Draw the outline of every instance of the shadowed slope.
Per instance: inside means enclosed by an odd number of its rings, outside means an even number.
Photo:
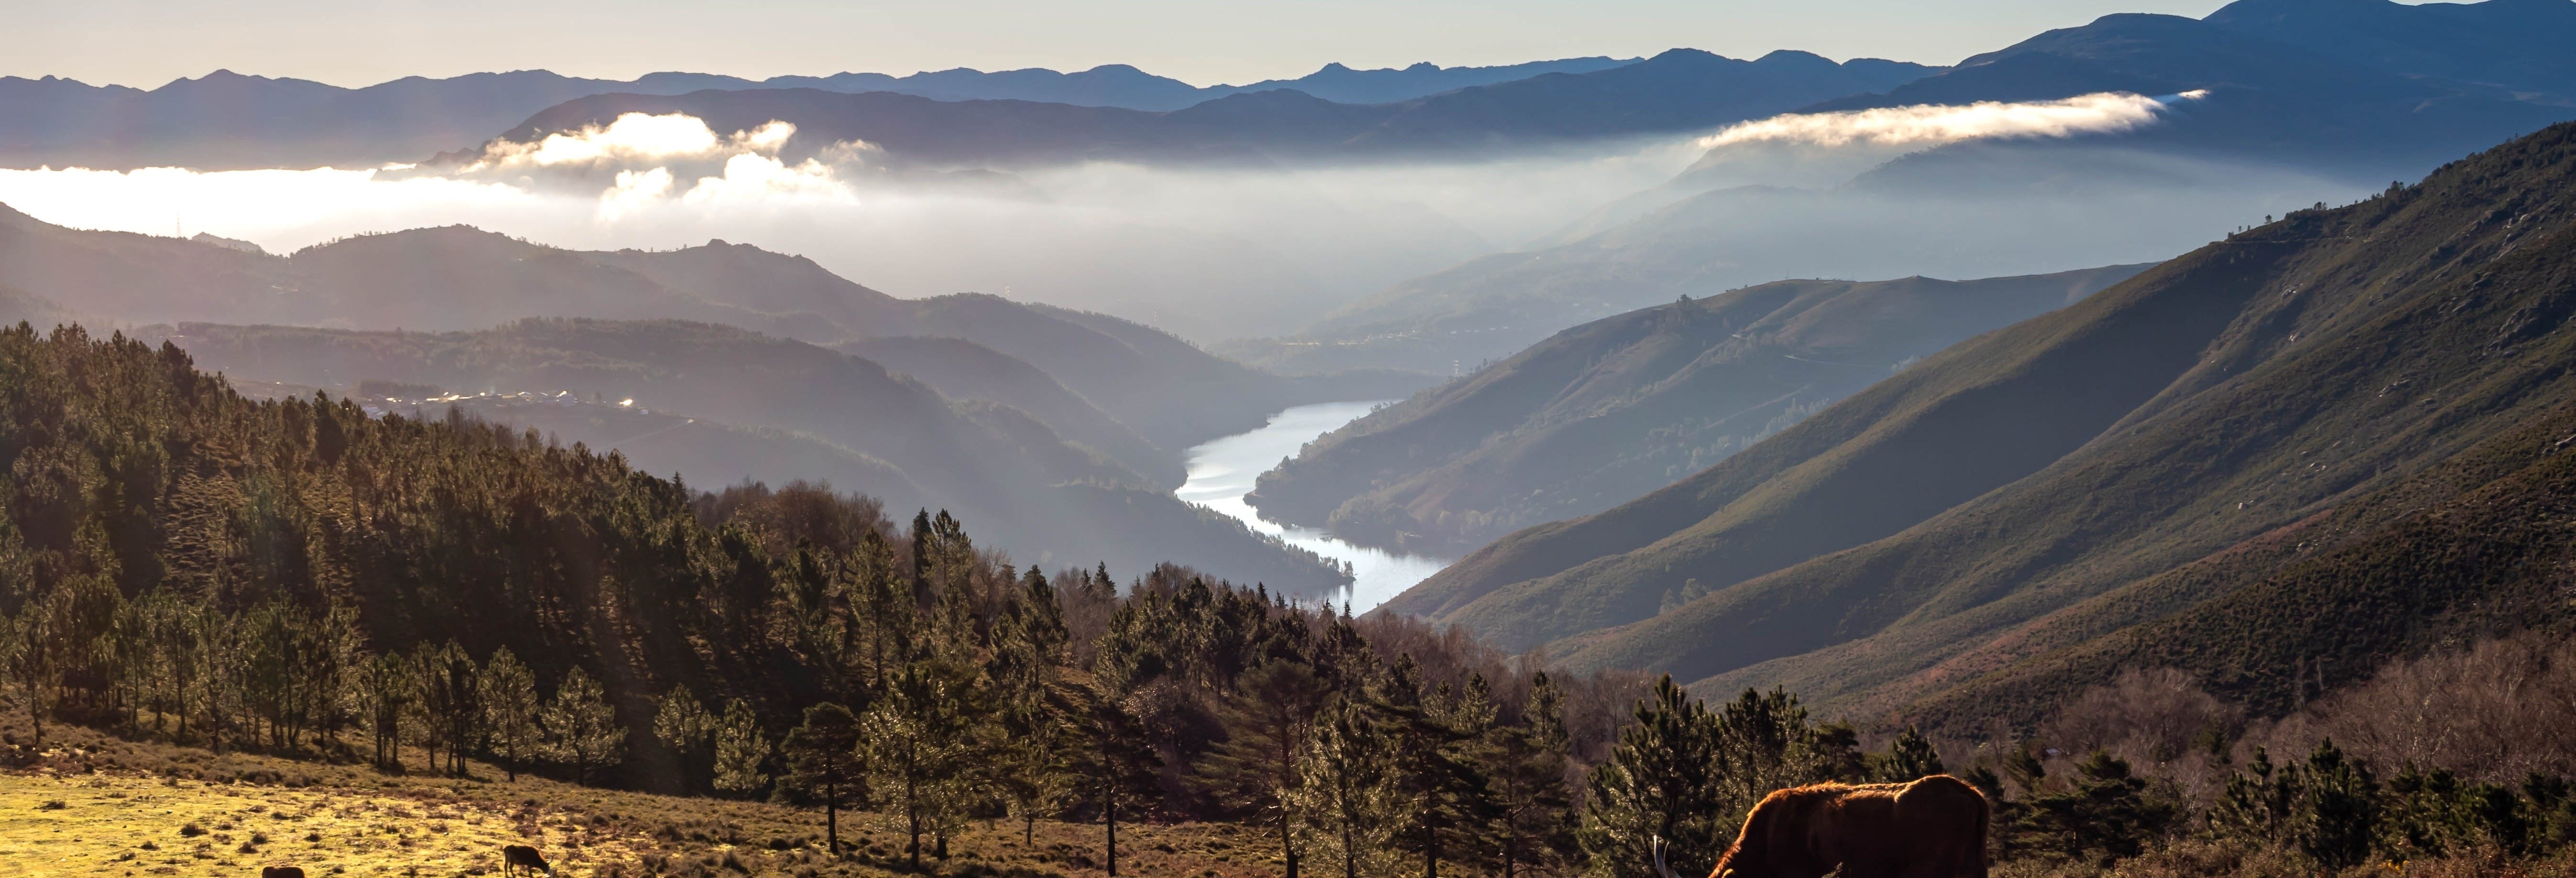
[[[1560,644],[1575,664],[1671,668],[1709,690],[1779,682],[1846,706],[1893,705],[2066,637],[2072,615],[2016,633],[2014,626],[2206,558],[2208,566],[2149,588],[2165,597],[2131,606],[2131,620],[2156,618],[2265,575],[2260,537],[2427,470],[2570,399],[2563,326],[2576,305],[2576,126],[2560,126],[2447,167],[2419,185],[2337,210],[2307,212],[2183,257],[2081,304],[1960,346],[1736,458],[1788,457],[1806,429],[1842,424],[1853,439],[1775,471],[1682,531],[1542,579],[1505,583],[1450,618],[1533,629],[1534,611],[1629,601],[1699,578],[1712,593],[1651,619]],[[1816,534],[1850,534],[1923,497],[1920,484],[1973,488],[1957,475],[2006,476],[1921,516],[1891,535],[1845,549]],[[1947,373],[1958,386],[1880,414],[1863,406],[1932,389],[1924,381]],[[1995,451],[2022,444],[2024,474],[1996,466]],[[2069,447],[2050,460],[2034,437],[2052,433]],[[1580,533],[1628,509],[1550,528]],[[1953,655],[1978,658],[1912,677]],[[2116,614],[2087,623],[2096,631],[2122,624]],[[1981,412],[1982,430],[1956,417]],[[1782,560],[1800,549],[1822,557]]]
[[[1916,277],[1884,282],[1783,281],[1639,311],[1573,328],[1504,361],[1330,433],[1284,466],[1266,474],[1251,499],[1267,515],[1307,525],[1328,524],[1339,537],[1365,544],[1454,557],[1527,524],[1597,512],[1693,474],[1828,404],[1969,336],[2063,306],[2146,268],[2124,266],[2048,275],[1955,282]]]

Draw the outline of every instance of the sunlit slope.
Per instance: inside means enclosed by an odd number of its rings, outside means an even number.
[[[1594,516],[1543,525],[1505,537],[1419,586],[1390,606],[1468,625],[1510,644],[1528,646],[1654,615],[1666,590],[1721,589],[1807,559],[1883,537],[2040,468],[2080,445],[2148,398],[2184,368],[2262,280],[2260,267],[2229,254],[2194,254],[2173,261],[2070,307],[1948,349],[1688,479]]]
[[[1954,282],[1918,277],[1876,282],[1788,280],[1665,305],[1577,326],[1489,368],[1380,411],[1324,437],[1287,464],[1266,474],[1252,500],[1266,514],[1307,525],[1325,525],[1348,541],[1452,557],[1530,524],[1597,512],[1685,478],[1812,412],[1969,336],[2063,306],[2147,268],[2120,266],[2057,274]]]
[[[1709,688],[1781,683],[1829,700],[1903,695],[1906,677],[1950,656],[2014,637],[2014,625],[2192,563],[2395,482],[2570,400],[2564,322],[2576,308],[2576,126],[2560,126],[2447,167],[2422,183],[2347,208],[2306,212],[2191,254],[2075,306],[1960,346],[1737,459],[1795,461],[1766,473],[1722,463],[1697,494],[1729,501],[1708,515],[1547,577],[1475,584],[1490,593],[1446,617],[1511,633],[1563,631],[1566,609],[1611,604],[1643,616],[1645,598],[1699,579],[1712,593],[1661,615],[1559,644],[1575,664],[1662,667]],[[1461,573],[1495,569],[1619,520],[1649,528],[1644,503],[1525,534]],[[1865,535],[1869,523],[1889,532],[1840,545],[1823,535]]]

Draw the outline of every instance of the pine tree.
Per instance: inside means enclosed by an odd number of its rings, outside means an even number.
[[[1453,696],[1445,690],[1424,693],[1415,662],[1409,654],[1400,657],[1383,690],[1383,728],[1391,743],[1391,775],[1399,824],[1392,841],[1395,848],[1418,856],[1424,878],[1438,878],[1443,860],[1479,847],[1475,830],[1495,817],[1475,748],[1492,720],[1492,708],[1483,693],[1480,677],[1468,697]]]
[[[1317,714],[1321,710],[1328,691],[1311,666],[1296,660],[1274,659],[1249,671],[1237,680],[1238,692],[1220,703],[1218,715],[1227,735],[1202,764],[1200,783],[1218,803],[1236,812],[1252,815],[1275,830],[1287,878],[1299,877],[1302,857],[1295,835],[1300,768]]]
[[[1660,678],[1652,700],[1638,703],[1634,724],[1625,729],[1609,760],[1591,773],[1579,840],[1598,875],[1652,878],[1653,844],[1658,838],[1668,846],[1668,857],[1678,871],[1691,874],[1708,873],[1735,828],[1726,822],[1736,815],[1721,813],[1725,800],[1719,773],[1721,735],[1716,717],[1667,676]]]
[[[569,673],[539,716],[547,736],[550,754],[555,762],[573,768],[577,782],[587,784],[593,771],[622,761],[627,729],[619,724],[601,686],[577,665]]]
[[[1563,720],[1564,693],[1544,671],[1534,673],[1522,725],[1498,727],[1492,731],[1492,791],[1498,810],[1496,852],[1503,878],[1516,878],[1529,868],[1554,866],[1571,841],[1568,810],[1571,798],[1565,782],[1569,743]]]
[[[694,788],[699,754],[715,731],[718,719],[708,712],[690,692],[685,684],[677,684],[660,700],[653,728],[655,738],[673,752],[681,770],[683,790]]]
[[[2368,858],[2378,818],[2378,786],[2367,767],[2346,757],[2330,739],[2322,741],[2307,760],[2304,794],[2294,829],[2299,848],[2321,864],[2337,870],[2357,865]]]
[[[480,689],[483,697],[484,723],[489,732],[489,748],[504,766],[508,780],[515,782],[516,773],[534,756],[541,741],[538,724],[539,700],[533,672],[516,658],[506,646],[496,649],[484,666]]]
[[[924,834],[939,839],[948,825],[949,813],[956,810],[956,787],[969,766],[965,736],[971,733],[964,715],[960,676],[935,659],[910,664],[889,681],[885,694],[860,720],[868,770],[878,801],[900,815],[908,832],[907,854],[912,864],[918,868]]]
[[[820,801],[826,809],[827,849],[836,858],[840,853],[837,842],[837,815],[842,806],[860,794],[859,723],[845,706],[827,702],[807,707],[802,724],[789,732],[782,747],[788,762],[788,771],[781,782],[800,795]]]
[[[1398,822],[1392,746],[1366,705],[1348,697],[1336,699],[1315,721],[1293,802],[1331,862],[1338,863],[1344,878],[1378,874],[1383,866],[1384,847]]]
[[[1874,773],[1877,781],[1887,783],[1906,783],[1925,777],[1942,774],[1946,771],[1935,746],[1913,726],[1909,724],[1891,743],[1889,753],[1879,759]]]
[[[397,653],[387,653],[375,657],[364,669],[361,683],[364,711],[373,739],[375,764],[381,771],[401,771],[402,722],[410,713],[417,681],[409,661]],[[221,685],[220,676],[209,669],[198,674],[204,681],[200,700],[217,700]],[[217,644],[201,638],[200,667],[210,664],[203,656],[220,648]],[[206,726],[212,735],[218,727],[210,715]]]
[[[1023,822],[1023,845],[1033,843],[1035,820],[1058,809],[1069,787],[1067,741],[1069,733],[1052,686],[1055,657],[1061,653],[1062,623],[1056,620],[1052,631],[1035,609],[1040,601],[1052,608],[1053,595],[1045,590],[1045,579],[1032,567],[1028,580],[1034,586],[992,629],[993,656],[986,673],[992,687],[993,729],[1000,735],[984,773],[1008,796],[1010,812]]]
[[[1104,852],[1108,875],[1117,876],[1117,825],[1122,816],[1133,821],[1160,799],[1157,769],[1161,759],[1145,742],[1145,730],[1121,701],[1104,693],[1094,695],[1084,712],[1074,762],[1076,800],[1097,810],[1105,830]]]
[[[742,699],[733,699],[728,704],[715,732],[716,750],[713,785],[720,791],[746,796],[755,794],[768,785],[769,779],[763,768],[770,754],[770,746],[750,705]]]
[[[456,776],[465,776],[465,755],[473,745],[481,710],[477,689],[478,675],[473,661],[455,641],[451,640],[439,647],[422,649],[414,657],[418,703],[429,732],[427,740],[432,741],[433,762],[441,749],[448,754],[443,771]]]

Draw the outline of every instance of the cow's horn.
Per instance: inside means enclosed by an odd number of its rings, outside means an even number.
[[[1666,842],[1659,836],[1652,836],[1652,842],[1651,847],[1655,866],[1661,878],[1679,878],[1667,864],[1665,856]]]

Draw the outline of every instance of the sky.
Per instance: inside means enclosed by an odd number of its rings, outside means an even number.
[[[406,76],[540,68],[570,75],[623,79],[661,69],[751,76],[862,71],[899,74],[956,67],[1081,69],[1119,62],[1200,85],[1298,77],[1332,61],[1369,69],[1428,61],[1446,66],[1503,64],[1573,56],[1640,56],[1683,45],[1747,59],[1777,48],[1803,49],[1837,59],[1872,56],[1940,65],[2116,11],[2202,16],[2223,4],[2217,0],[1269,0],[884,0],[735,0],[725,3],[666,0],[99,0],[32,0],[11,4],[0,74],[148,87],[221,69],[355,86]]]

